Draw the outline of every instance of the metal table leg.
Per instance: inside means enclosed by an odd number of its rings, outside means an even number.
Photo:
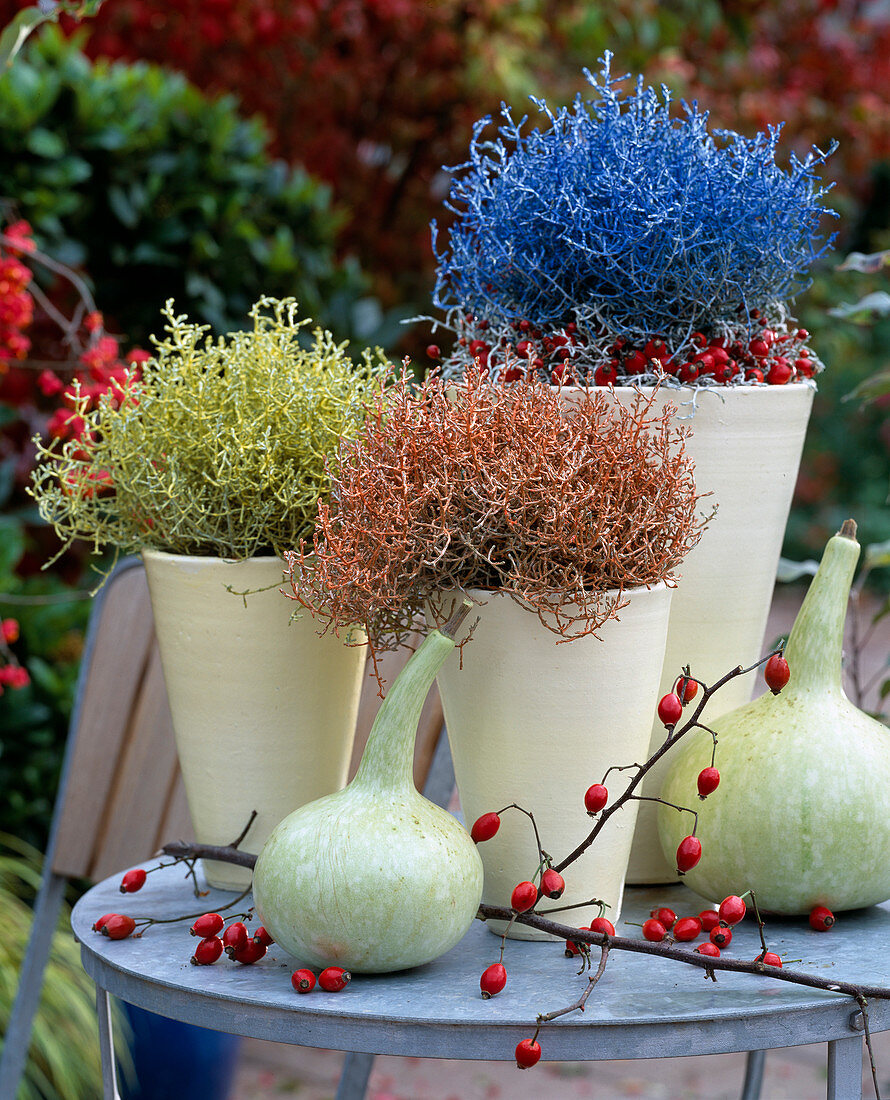
[[[103,1094],[104,1100],[120,1100],[117,1084],[117,1078],[113,1044],[113,1037],[111,1011],[111,1005],[107,992],[97,985],[97,1007],[103,1088]]]
[[[858,1036],[828,1042],[827,1077],[827,1100],[862,1100],[862,1037]]]
[[[336,1095],[336,1100],[362,1100],[365,1096],[369,1079],[376,1055],[350,1052],[346,1055]]]
[[[746,1068],[741,1100],[760,1100],[764,1073],[766,1050],[755,1050],[748,1053],[746,1063]]]

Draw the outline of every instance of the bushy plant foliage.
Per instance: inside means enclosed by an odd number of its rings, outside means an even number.
[[[355,265],[337,262],[334,245],[343,217],[332,208],[328,189],[301,170],[271,159],[268,132],[259,120],[241,117],[234,97],[209,98],[181,76],[149,64],[91,62],[54,27],[45,28],[0,78],[0,193],[32,224],[39,245],[58,260],[88,270],[100,308],[136,342],[146,340],[165,301],[172,296],[195,317],[223,332],[239,324],[260,295],[297,296],[308,312],[343,335],[351,334],[364,283]]]
[[[816,171],[826,155],[815,149],[802,159],[791,153],[787,169],[776,164],[780,128],[773,127],[750,138],[730,131],[710,131],[707,116],[694,104],[675,106],[666,87],[658,92],[638,78],[631,91],[623,91],[606,54],[598,74],[586,73],[595,95],[557,110],[532,97],[542,117],[540,128],[531,128],[505,105],[496,135],[489,134],[490,118],[482,119],[474,128],[469,160],[455,169],[447,207],[456,215],[442,248],[433,237],[439,267],[434,301],[441,309],[484,317],[491,326],[522,320],[545,332],[570,320],[589,338],[603,334],[641,347],[656,336],[680,352],[696,331],[735,338],[768,318],[783,316],[785,302],[808,284],[810,267],[830,246],[819,225],[827,211]]]
[[[600,394],[583,391],[569,415],[562,415],[560,395],[549,386],[533,381],[493,386],[479,371],[470,370],[461,385],[451,385],[432,374],[416,392],[405,375],[379,398],[359,434],[341,447],[331,500],[320,505],[314,543],[289,556],[294,597],[338,631],[360,622],[374,647],[396,646],[413,630],[426,602],[452,589],[473,588],[505,592],[537,613],[544,625],[565,638],[590,634],[621,608],[626,590],[666,580],[696,542],[702,527],[690,462],[682,446],[686,431],[673,425],[673,406],[657,414],[642,397],[628,409]]]
[[[252,329],[213,339],[207,329],[165,308],[167,338],[155,340],[157,356],[103,394],[92,408],[86,395],[75,400],[71,416],[79,419],[80,434],[72,439],[37,442],[41,463],[35,471],[32,491],[43,515],[66,544],[78,538],[128,551],[149,547],[184,554],[215,555],[236,559],[285,550],[311,535],[319,502],[331,490],[328,460],[342,440],[356,436],[387,369],[381,352],[366,352],[356,364],[328,332],[315,328],[309,347],[300,339],[308,321],[298,321],[295,302],[263,298],[251,309]]]

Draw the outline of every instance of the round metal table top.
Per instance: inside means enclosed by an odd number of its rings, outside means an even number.
[[[298,963],[275,945],[259,963],[246,967],[223,958],[210,967],[189,964],[197,940],[189,934],[190,921],[150,926],[141,937],[114,941],[91,931],[92,922],[108,911],[163,918],[217,910],[235,896],[215,889],[196,900],[182,866],[169,866],[151,874],[140,894],[121,895],[119,874],[93,887],[75,906],[71,924],[81,944],[84,968],[99,986],[126,1001],[162,1015],[220,1031],[293,1044],[372,1053],[471,1059],[512,1059],[516,1042],[533,1034],[536,1015],[573,1004],[587,986],[577,958],[566,958],[561,942],[507,941],[504,960],[508,975],[506,990],[493,999],[480,998],[479,976],[498,956],[500,940],[477,921],[457,947],[428,965],[389,975],[356,975],[343,993],[298,995],[289,980]],[[714,983],[699,969],[666,959],[614,950],[582,1013],[574,1012],[546,1025],[539,1037],[547,1060],[588,1060],[657,1057],[766,1049],[852,1037],[857,1004],[848,996],[792,985],[766,977],[718,972]],[[804,920],[767,922],[768,946],[799,969],[832,979],[890,986],[890,903],[843,915],[828,934],[812,931]],[[619,935],[641,936],[629,922],[643,922],[653,905],[668,905],[682,915],[698,913],[703,902],[683,886],[627,889]],[[756,924],[748,919],[736,928],[727,957],[752,960],[760,950]],[[890,1030],[890,1002],[872,1001],[868,1007],[872,1031]],[[232,912],[244,912],[251,903],[248,896]]]

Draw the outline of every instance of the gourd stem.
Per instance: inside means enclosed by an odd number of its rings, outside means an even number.
[[[414,743],[423,707],[430,689],[441,666],[455,647],[455,633],[473,605],[466,597],[445,625],[441,629],[432,630],[404,667],[390,688],[373,724],[359,767],[350,787],[364,787],[374,791],[402,792],[414,789],[413,774]]]
[[[855,539],[856,525],[848,520],[826,546],[819,568],[808,590],[791,632],[785,651],[791,676],[786,692],[828,688],[842,690],[842,655],[844,626],[850,589],[860,551],[859,543]]]

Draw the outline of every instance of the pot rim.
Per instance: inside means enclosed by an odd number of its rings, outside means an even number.
[[[241,565],[246,563],[279,562],[286,568],[286,564],[283,558],[273,554],[258,555],[245,558],[229,558],[219,555],[187,555],[174,553],[153,547],[144,547],[138,552],[141,557],[147,556],[172,561],[208,563],[220,564]]]

